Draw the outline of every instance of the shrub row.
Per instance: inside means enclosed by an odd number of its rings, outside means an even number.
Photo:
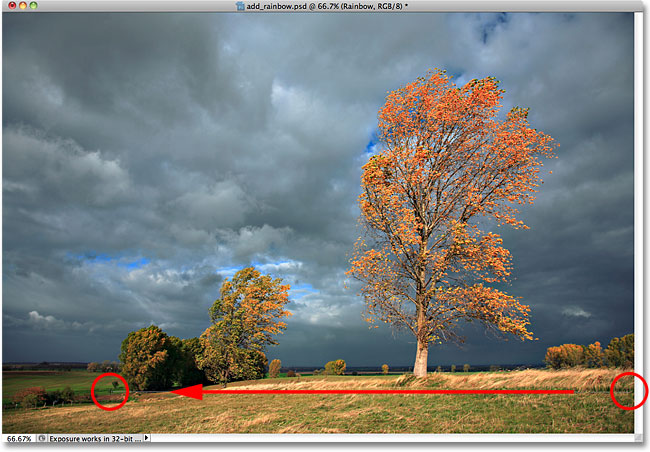
[[[54,405],[60,403],[71,402],[76,401],[74,391],[68,386],[61,390],[62,391],[56,390],[48,392],[42,387],[32,387],[23,389],[15,393],[12,399],[15,403],[26,408],[32,408],[44,405]]]
[[[604,367],[633,367],[634,363],[634,335],[630,334],[620,338],[613,338],[604,352],[599,341],[589,345],[563,344],[559,346],[549,347],[546,352],[545,361],[548,367],[555,369],[567,368],[580,366],[593,368]]]

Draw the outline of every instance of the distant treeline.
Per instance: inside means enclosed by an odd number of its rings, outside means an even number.
[[[9,363],[3,363],[3,371],[30,370],[56,370],[61,371],[80,370],[84,370],[88,367],[88,362],[51,362],[29,363],[21,363],[11,362]]]
[[[81,370],[88,370],[97,372],[104,371],[115,371],[115,368],[108,369],[105,361],[101,363],[71,362],[52,362],[30,363],[7,363],[3,364],[3,371],[38,370],[56,370],[60,371]],[[482,365],[471,365],[471,371],[477,372],[494,370],[495,366],[502,370],[518,370],[530,368],[544,368],[544,364],[540,363],[538,364],[504,364]],[[344,374],[352,375],[355,372],[360,375],[367,374],[382,374],[382,366],[347,366]],[[286,372],[290,370],[306,375],[312,374],[318,368],[314,366],[283,366],[280,372]],[[413,371],[413,366],[390,366],[390,373],[408,373]],[[444,372],[451,371],[451,366],[428,366],[428,372],[436,371],[438,367]],[[121,363],[116,363],[118,367],[116,371],[120,371]],[[458,365],[458,369],[462,369],[462,365]],[[103,366],[107,370],[102,370]],[[111,361],[111,365],[115,363]]]
[[[537,364],[503,364],[481,365],[471,365],[471,371],[476,372],[500,370],[519,370],[539,368],[544,368],[546,364],[539,363]],[[359,374],[357,375],[370,374],[382,374],[382,366],[346,366],[345,375]],[[314,366],[283,366],[280,372],[286,372],[290,370],[298,372],[302,375],[311,375],[315,369]],[[413,370],[413,366],[390,366],[390,374],[401,373],[411,373]],[[440,371],[447,372],[451,372],[451,366],[428,366],[428,372]],[[463,364],[456,365],[457,370],[463,370]]]

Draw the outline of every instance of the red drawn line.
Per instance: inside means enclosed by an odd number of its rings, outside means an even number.
[[[329,390],[246,390],[240,389],[204,390],[201,384],[196,385],[172,391],[171,393],[192,398],[199,400],[203,400],[203,394],[219,394],[223,395],[234,394],[281,394],[285,395],[290,394],[574,394],[574,390],[519,390],[515,389],[495,390],[387,390],[339,390],[335,389]]]
[[[574,390],[231,390],[225,389],[223,390],[203,390],[204,393],[215,394],[574,394]]]

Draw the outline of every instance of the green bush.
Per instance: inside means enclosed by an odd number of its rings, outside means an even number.
[[[51,405],[54,405],[62,402],[63,400],[61,395],[61,391],[57,390],[55,390],[47,392],[47,403]]]
[[[328,362],[325,366],[325,372],[329,375],[344,375],[346,367],[345,361],[341,359],[336,360]]]
[[[131,388],[135,390],[163,390],[168,389],[172,386],[178,366],[179,351],[177,346],[180,339],[170,337],[156,325],[148,327],[129,333],[122,343],[121,348],[120,359],[123,364],[122,373]]]
[[[70,386],[66,386],[61,392],[61,396],[62,400],[66,402],[70,402],[74,401],[75,397],[75,395],[74,391]]]

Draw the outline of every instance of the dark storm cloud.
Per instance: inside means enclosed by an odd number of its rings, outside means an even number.
[[[631,14],[411,14],[405,15],[105,14],[4,14],[3,21],[3,351],[5,360],[114,360],[128,331],[155,323],[181,338],[199,335],[208,325],[207,309],[218,294],[222,280],[252,262],[263,271],[282,277],[293,286],[289,327],[269,356],[293,365],[316,365],[342,357],[351,365],[410,364],[414,347],[407,335],[392,335],[387,328],[370,329],[362,320],[363,301],[354,295],[358,285],[346,279],[347,259],[357,235],[359,177],[376,129],[376,116],[386,93],[437,67],[447,69],[460,83],[493,74],[505,89],[504,106],[531,106],[530,123],[557,139],[559,159],[546,163],[539,199],[520,214],[531,230],[498,229],[515,258],[516,278],[507,290],[532,306],[532,329],[539,342],[491,340],[478,328],[467,328],[467,342],[462,349],[449,345],[432,348],[430,364],[539,362],[549,344],[602,341],[633,331],[633,19]]]

